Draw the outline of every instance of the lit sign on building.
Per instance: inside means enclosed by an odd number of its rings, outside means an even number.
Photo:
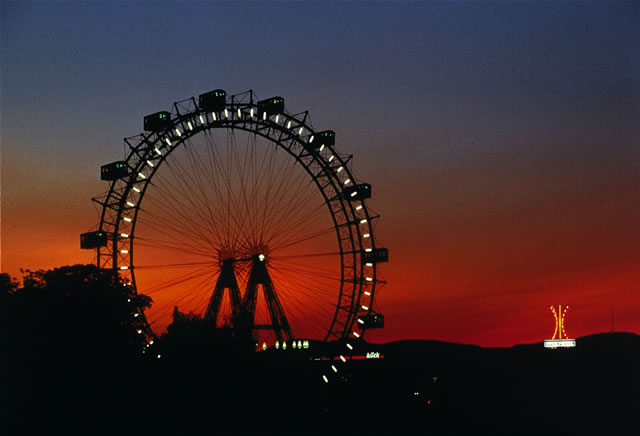
[[[547,348],[572,347],[576,347],[576,341],[573,339],[561,339],[559,340],[544,340],[544,347]]]
[[[562,305],[559,305],[557,311],[553,305],[549,307],[553,313],[555,321],[555,330],[552,339],[546,340],[544,342],[544,348],[564,348],[575,347],[576,343],[575,339],[569,339],[565,331],[564,325],[565,319],[565,315],[569,307],[568,304],[563,310]]]

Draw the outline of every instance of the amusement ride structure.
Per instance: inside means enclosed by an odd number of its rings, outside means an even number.
[[[145,312],[133,311],[140,325],[138,332],[151,340],[164,330],[177,307],[205,318],[217,327],[247,325],[256,341],[272,344],[302,338],[328,341],[361,338],[368,328],[383,327],[383,316],[374,310],[374,298],[383,283],[378,265],[388,260],[388,249],[377,246],[374,231],[378,216],[365,204],[372,194],[371,184],[360,182],[352,172],[350,156],[339,153],[335,147],[336,135],[332,130],[314,130],[308,112],[288,114],[281,96],[258,101],[253,91],[231,96],[219,89],[173,104],[171,111],[162,111],[144,117],[144,133],[125,139],[126,159],[101,166],[101,179],[110,182],[108,192],[93,199],[99,206],[100,217],[97,229],[81,235],[81,248],[96,250],[96,264],[101,268],[117,270],[125,284],[137,293],[152,296],[155,304]]]

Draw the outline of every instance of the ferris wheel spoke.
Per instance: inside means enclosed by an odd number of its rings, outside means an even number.
[[[241,207],[238,203],[237,194],[234,189],[232,162],[230,155],[231,146],[230,145],[230,133],[227,133],[226,143],[223,147],[217,144],[213,135],[210,136],[209,147],[211,155],[216,163],[215,167],[219,170],[215,173],[220,176],[221,193],[220,197],[225,200],[221,211],[224,213],[222,234],[224,235],[224,241],[226,246],[231,247],[237,247],[240,243],[238,236],[232,237],[232,224],[237,227],[237,225],[242,219]],[[220,148],[224,148],[226,152],[226,157],[222,157]]]
[[[208,275],[206,278],[197,283],[185,292],[178,298],[167,303],[159,308],[157,312],[159,316],[150,323],[151,325],[169,316],[173,313],[174,307],[178,307],[179,303],[186,303],[187,308],[191,302],[198,298],[202,299],[203,293],[206,297],[206,293],[210,291],[206,286],[207,282],[212,278]]]
[[[171,264],[149,265],[136,265],[136,270],[145,270],[158,269],[181,268],[191,268],[195,266],[202,266],[206,265],[208,266],[213,265],[211,261],[207,262],[199,262],[179,263]]]
[[[224,184],[224,180],[218,180],[216,176],[225,173],[226,169],[223,167],[216,151],[216,144],[213,135],[208,132],[207,131],[204,137],[205,147],[207,151],[207,159],[208,165],[204,173],[205,178],[209,181],[209,185],[213,190],[213,205],[212,209],[216,212],[217,222],[221,223],[225,222],[223,218],[225,216],[220,212],[227,210],[229,206],[228,203],[229,199],[223,194],[228,191]]]
[[[183,254],[187,254],[209,258],[213,257],[211,251],[199,251],[190,247],[180,246],[169,243],[162,241],[150,239],[149,238],[137,237],[137,246],[151,248],[161,250],[177,252]]]
[[[161,234],[167,238],[172,240],[173,243],[196,247],[204,251],[211,252],[213,246],[210,242],[208,245],[202,245],[203,239],[200,235],[200,232],[197,233],[190,229],[186,229],[180,226],[181,221],[173,219],[171,220],[163,220],[159,217],[143,211],[142,219],[145,224],[146,230],[153,230],[155,234]]]
[[[277,289],[282,296],[283,304],[287,312],[287,316],[296,327],[304,329],[315,328],[320,325],[327,325],[327,319],[322,320],[322,317],[327,318],[331,317],[335,308],[335,304],[315,297],[311,303],[307,295],[305,299],[300,295],[299,288],[291,289],[285,286],[281,286]]]
[[[276,232],[280,230],[278,224],[285,220],[290,212],[300,207],[303,201],[300,197],[300,190],[307,189],[310,185],[302,182],[300,173],[296,179],[291,176],[294,166],[290,165],[284,172],[277,185],[268,187],[268,197],[270,202],[265,205],[265,215],[271,220],[267,223],[272,232]]]
[[[292,229],[290,223],[294,221],[310,202],[317,194],[308,188],[312,186],[299,183],[295,191],[291,193],[285,202],[284,195],[277,205],[278,209],[282,211],[278,214],[278,219],[273,221],[272,223],[271,238],[284,232],[290,233]],[[317,221],[309,219],[305,224],[309,225],[313,224]],[[301,192],[304,188],[309,190],[305,195]]]
[[[295,259],[299,258],[320,257],[329,257],[338,256],[342,253],[338,252],[326,252],[322,253],[316,253],[294,254],[289,254],[281,256],[280,255],[276,256],[271,256],[271,260],[278,260],[276,261]]]
[[[176,159],[172,166],[167,165],[174,176],[175,184],[167,180],[166,184],[181,194],[188,204],[186,210],[194,214],[199,220],[202,226],[192,225],[192,226],[196,232],[200,232],[201,236],[211,244],[213,243],[202,233],[202,228],[214,228],[216,223],[211,217],[203,214],[201,210],[202,200],[197,196],[195,194],[192,189],[185,185],[184,179],[188,180],[188,179],[182,166]],[[177,196],[172,196],[171,198],[179,202]]]
[[[248,181],[245,179],[247,171],[247,158],[253,154],[248,150],[243,153],[243,158],[240,157],[238,151],[238,147],[235,134],[231,133],[232,140],[233,158],[238,171],[239,181],[239,198],[242,202],[244,211],[248,212],[243,214],[243,220],[242,233],[246,235],[244,224],[248,224],[250,230],[255,228],[253,221],[253,214],[248,211],[252,211],[248,202],[247,193],[247,185]],[[246,148],[249,148],[247,143]]]
[[[215,167],[204,167],[207,160],[203,159],[194,143],[190,139],[185,141],[186,149],[193,172],[194,176],[197,180],[199,193],[202,200],[202,204],[210,218],[210,223],[217,227],[223,216],[218,212],[224,209],[222,200],[224,196],[220,192],[218,184],[215,180],[214,174],[215,172]]]
[[[327,224],[317,222],[309,218],[307,221],[301,220],[290,227],[290,232],[282,232],[272,237],[272,245],[279,248],[288,247],[316,238],[327,237],[335,234],[335,228],[331,227],[319,227]]]
[[[159,292],[164,291],[171,287],[182,284],[194,279],[201,278],[203,274],[209,274],[207,273],[216,270],[210,266],[206,266],[199,268],[195,268],[191,271],[187,272],[183,274],[153,285],[148,287],[145,291],[145,294],[153,294]]]
[[[292,240],[289,238],[283,241],[279,241],[279,244],[274,246],[273,250],[281,250],[287,248],[289,248],[308,241],[326,236],[335,232],[335,229],[323,229],[325,230],[318,231],[314,233],[300,236],[298,236],[298,239]]]
[[[165,225],[175,230],[180,226],[186,231],[192,234],[201,241],[206,241],[210,247],[215,246],[214,242],[204,234],[204,229],[211,228],[211,222],[199,214],[192,202],[188,193],[171,192],[179,190],[168,180],[162,180],[164,186],[157,189],[158,193],[163,196],[164,200],[156,199],[154,195],[149,195],[152,207],[145,207],[143,210],[150,215],[154,216],[159,221],[164,221]],[[157,210],[157,214],[151,212],[151,210]],[[198,219],[201,224],[198,226]]]
[[[327,272],[325,271],[318,271],[313,269],[304,269],[301,267],[287,267],[282,266],[278,267],[272,267],[272,269],[277,271],[284,275],[298,276],[304,278],[306,282],[313,283],[314,280],[317,281],[318,275],[319,272]],[[335,275],[323,277],[323,283],[326,285],[331,283],[330,288],[335,288],[335,283],[338,283],[342,281],[341,276]],[[307,286],[313,287],[311,284]]]
[[[256,208],[256,213],[261,216],[256,217],[260,224],[260,228],[259,232],[263,239],[266,235],[265,229],[269,227],[273,221],[273,217],[281,213],[281,209],[277,207],[283,198],[282,187],[291,183],[291,164],[286,162],[282,157],[282,151],[278,162],[278,147],[274,145],[269,145],[264,152],[266,158],[262,161],[268,165],[263,170],[264,175],[260,184],[256,184],[256,189],[252,195],[255,197],[262,197],[262,201],[255,200]],[[269,159],[266,159],[267,154]]]

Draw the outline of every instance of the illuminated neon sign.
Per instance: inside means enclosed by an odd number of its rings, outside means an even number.
[[[559,304],[557,311],[553,305],[549,307],[553,313],[555,321],[555,330],[552,339],[544,341],[544,348],[562,348],[575,347],[577,342],[573,339],[569,339],[566,333],[564,325],[565,323],[565,316],[569,307],[568,305],[563,308]]]

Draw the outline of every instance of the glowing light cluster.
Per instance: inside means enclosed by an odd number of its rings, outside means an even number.
[[[552,312],[554,316],[554,321],[555,327],[552,339],[546,340],[544,342],[544,347],[553,349],[558,348],[568,348],[576,346],[576,341],[573,339],[569,339],[564,326],[566,313],[570,306],[565,306],[563,310],[563,305],[558,305],[557,311],[553,305],[548,307]]]

